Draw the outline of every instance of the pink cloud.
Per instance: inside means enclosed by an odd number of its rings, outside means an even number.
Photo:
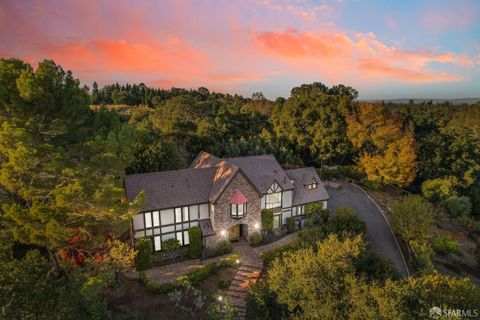
[[[333,73],[342,74],[354,74],[358,77],[373,80],[380,78],[402,82],[421,83],[461,81],[463,77],[443,72],[436,72],[429,69],[429,65],[434,62],[438,63],[468,66],[474,63],[472,59],[463,55],[458,56],[448,52],[441,52],[437,53],[431,50],[408,50],[398,49],[382,42],[372,33],[356,33],[351,35],[341,30],[329,30],[315,33],[311,32],[302,32],[292,29],[288,29],[283,32],[266,32],[254,34],[254,39],[267,54],[279,57],[288,63],[295,64],[311,71],[317,71],[331,78]]]

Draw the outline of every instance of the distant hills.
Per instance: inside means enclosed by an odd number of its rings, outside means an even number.
[[[384,101],[386,103],[404,104],[408,104],[411,99],[415,103],[419,103],[431,101],[435,104],[443,103],[448,101],[454,105],[469,104],[474,104],[480,102],[480,98],[468,98],[446,99],[436,99],[418,98],[414,99],[406,98],[400,98],[396,99],[384,99],[366,100],[362,100],[360,101],[373,102],[380,102]]]

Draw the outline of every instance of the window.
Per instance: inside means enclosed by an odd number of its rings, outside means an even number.
[[[246,213],[247,208],[247,204],[231,204],[231,217],[237,219],[243,218],[245,213]]]
[[[189,207],[184,207],[182,208],[183,216],[183,221],[186,222],[184,221],[189,221]]]
[[[181,222],[182,220],[182,209],[180,208],[175,208],[175,222]]]
[[[161,237],[159,236],[155,236],[154,239],[154,250],[156,251],[160,251],[161,249]]]
[[[158,211],[154,211],[153,214],[153,226],[157,226],[156,227],[160,225],[159,214],[159,212]]]
[[[175,223],[174,218],[174,210],[172,209],[168,209],[166,210],[161,210],[160,214],[161,218],[161,222],[162,226],[173,224]]]
[[[145,212],[145,228],[150,228],[152,227],[151,212],[147,212],[146,214]]]
[[[266,209],[281,207],[282,199],[282,193],[280,192],[276,193],[268,194],[266,196]]]
[[[305,186],[307,190],[316,189],[317,187],[317,181],[314,179],[311,180],[313,181]]]
[[[273,220],[273,229],[279,228],[280,226],[280,215],[274,215]]]

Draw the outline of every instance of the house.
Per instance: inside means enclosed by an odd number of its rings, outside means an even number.
[[[188,229],[194,226],[200,226],[204,248],[213,249],[223,240],[249,239],[249,236],[261,230],[261,210],[266,208],[274,211],[274,230],[279,230],[288,217],[303,216],[305,204],[323,200],[323,207],[327,207],[328,195],[314,167],[283,170],[273,155],[263,155],[221,159],[202,151],[187,169],[126,175],[125,180],[126,194],[129,201],[133,200],[141,191],[145,191],[146,199],[139,214],[133,217],[134,238],[151,237],[155,251],[161,250],[163,242],[174,237],[183,245],[189,245]]]

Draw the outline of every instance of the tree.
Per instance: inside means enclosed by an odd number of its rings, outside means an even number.
[[[337,208],[334,216],[329,223],[331,227],[331,230],[339,235],[345,234],[354,236],[355,235],[359,235],[366,234],[366,224],[358,218],[358,213],[354,210],[350,208]]]
[[[450,176],[450,177],[439,178],[435,179],[427,180],[423,182],[421,187],[423,196],[427,199],[433,202],[440,202],[452,196],[456,195],[456,188],[458,183],[458,179]]]
[[[404,126],[400,117],[392,112],[384,108],[379,104],[373,104],[367,103],[359,106],[355,114],[349,116],[347,120],[348,126],[347,134],[350,140],[355,147],[359,149],[360,153],[358,160],[358,164],[364,171],[367,175],[368,180],[376,183],[387,184],[393,184],[403,187],[410,185],[416,177],[417,167],[415,149],[415,141],[413,129],[411,125]]]
[[[452,196],[443,201],[442,205],[452,217],[456,217],[465,216],[469,217],[471,213],[472,209],[472,205],[469,197],[464,196],[460,197],[456,196]]]
[[[319,164],[321,156],[331,162],[349,163],[349,158],[352,154],[352,146],[346,135],[346,119],[353,107],[353,100],[358,96],[358,92],[351,88],[340,85],[329,88],[319,82],[292,88],[290,97],[283,103],[276,105],[272,113],[272,121],[276,135],[280,138],[284,138],[310,162],[314,161]]]
[[[318,248],[315,252],[312,248],[301,249],[292,253],[287,253],[280,259],[275,260],[268,272],[267,284],[277,296],[277,303],[286,304],[290,313],[300,313],[302,318],[316,319],[327,318],[325,319],[342,318],[349,310],[344,307],[348,304],[348,280],[355,271],[353,261],[363,252],[365,244],[359,236],[342,242],[334,235],[330,235],[326,240],[318,244]]]
[[[408,243],[412,240],[416,240],[423,241],[431,235],[431,232],[434,221],[434,214],[431,205],[420,196],[408,196],[403,199],[392,204],[392,210],[391,221],[394,231],[404,239]]]

